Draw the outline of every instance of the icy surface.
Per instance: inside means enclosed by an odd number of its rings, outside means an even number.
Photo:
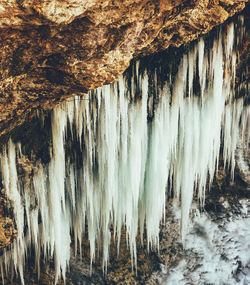
[[[250,213],[249,215],[250,204],[250,200],[243,200],[242,212],[237,215],[233,215],[228,219],[213,221],[210,216],[206,213],[201,214],[197,213],[190,225],[190,230],[185,239],[185,249],[187,253],[186,257],[179,264],[176,268],[172,269],[167,277],[159,279],[160,284],[171,285],[178,284],[182,285],[191,284],[211,284],[215,285],[228,284],[240,284],[245,285],[250,284]],[[164,271],[162,275],[167,275]]]
[[[13,265],[23,281],[23,270],[27,248],[34,246],[38,273],[40,257],[54,257],[56,280],[62,276],[64,279],[69,262],[71,237],[74,236],[75,248],[81,244],[83,234],[87,231],[90,247],[91,263],[95,258],[97,249],[102,250],[103,270],[107,268],[110,240],[113,234],[117,239],[118,252],[122,226],[126,228],[128,244],[134,265],[136,265],[136,237],[139,230],[143,236],[145,225],[148,247],[159,247],[159,225],[164,217],[166,198],[166,194],[175,196],[180,203],[181,213],[181,228],[183,241],[189,228],[189,214],[194,193],[204,203],[206,186],[211,183],[218,165],[220,149],[223,145],[225,166],[231,165],[233,175],[235,160],[234,155],[241,130],[247,132],[248,126],[243,99],[234,100],[234,88],[235,66],[237,57],[234,49],[233,26],[230,26],[229,32],[225,39],[221,32],[214,41],[211,49],[207,52],[203,39],[183,57],[172,82],[167,81],[158,86],[156,74],[153,97],[148,72],[140,70],[140,62],[137,62],[135,70],[129,79],[124,76],[116,83],[96,89],[88,94],[89,100],[82,100],[78,97],[55,108],[52,115],[52,134],[51,159],[47,166],[37,161],[30,182],[18,178],[16,162],[23,157],[21,144],[15,146],[10,140],[0,157],[3,185],[13,205],[19,236],[12,246],[12,251],[6,251],[1,259],[3,273],[8,274]],[[75,142],[81,151],[71,148],[68,154],[65,150],[65,145]],[[214,226],[204,218],[204,222],[215,232]],[[27,230],[24,238],[25,224]],[[208,258],[212,258],[212,251]]]

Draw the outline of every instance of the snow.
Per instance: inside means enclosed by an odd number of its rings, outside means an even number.
[[[180,262],[176,268],[171,269],[168,275],[164,271],[160,280],[160,284],[172,285],[177,284],[211,284],[215,285],[228,284],[240,284],[245,285],[250,283],[250,216],[248,210],[250,204],[250,200],[242,200],[243,205],[241,214],[237,215],[232,215],[227,221],[226,217],[223,222],[213,221],[209,215],[205,212],[200,215],[199,211],[192,221],[189,231],[185,238],[185,249],[187,253],[186,257]]]

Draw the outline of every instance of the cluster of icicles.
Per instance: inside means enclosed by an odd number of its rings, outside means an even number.
[[[81,244],[83,233],[87,231],[90,247],[91,262],[95,259],[96,249],[101,247],[104,271],[107,266],[112,235],[116,238],[118,250],[121,231],[125,226],[132,262],[136,265],[136,237],[139,231],[142,237],[145,228],[149,248],[158,247],[160,225],[165,213],[166,194],[171,193],[180,204],[182,214],[181,227],[183,237],[188,228],[189,212],[195,190],[202,204],[204,202],[206,185],[212,182],[218,164],[221,142],[223,146],[225,164],[231,164],[234,170],[234,154],[239,136],[239,126],[246,131],[249,110],[244,107],[242,99],[234,100],[234,82],[237,54],[234,50],[234,25],[230,24],[227,35],[220,34],[214,42],[210,51],[206,51],[202,38],[188,54],[184,54],[173,82],[165,82],[163,87],[158,89],[158,101],[152,106],[153,99],[149,95],[148,75],[146,71],[140,73],[140,65],[138,61],[131,82],[131,88],[127,89],[127,79],[121,76],[119,82],[99,88],[89,93],[89,100],[82,100],[78,97],[55,108],[52,115],[52,135],[51,160],[48,166],[36,161],[33,178],[22,187],[17,173],[16,160],[23,157],[21,144],[14,145],[11,139],[0,156],[2,183],[7,194],[12,203],[18,234],[17,239],[13,242],[11,250],[5,251],[1,259],[2,273],[8,274],[13,267],[24,284],[23,270],[28,249],[32,246],[35,251],[35,257],[38,274],[40,258],[54,257],[56,282],[61,276],[65,279],[66,272],[69,265],[71,239],[73,235],[76,249]],[[81,165],[76,163],[78,153],[68,156],[65,152],[65,137],[78,141],[81,149]],[[197,74],[199,79],[199,94],[194,92],[193,82]],[[148,120],[148,110],[154,108],[152,120]],[[136,94],[139,85],[141,94]],[[24,235],[24,229],[27,224],[27,229]]]

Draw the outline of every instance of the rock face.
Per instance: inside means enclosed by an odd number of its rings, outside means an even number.
[[[214,27],[244,8],[246,0],[136,0],[50,0],[0,0],[0,136],[9,132],[17,125],[21,124],[25,119],[30,119],[37,108],[50,108],[54,103],[76,94],[82,93],[101,85],[115,81],[128,66],[131,59],[162,50],[172,46],[177,46],[192,41],[201,34],[206,33]]]
[[[0,198],[0,249],[9,245],[10,245],[13,240],[13,239],[17,237],[17,232],[15,224],[12,217],[13,217],[12,213],[8,212],[8,209],[11,209],[10,202],[5,196],[2,192]]]

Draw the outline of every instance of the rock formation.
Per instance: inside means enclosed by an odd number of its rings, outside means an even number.
[[[246,0],[187,0],[183,1],[163,0],[104,0],[100,1],[94,0],[0,0],[0,136],[9,132],[16,126],[21,124],[24,120],[30,119],[38,108],[50,108],[54,103],[73,95],[78,94],[102,85],[115,81],[129,65],[131,59],[163,50],[171,46],[179,46],[184,43],[190,42],[202,34],[206,33],[214,27],[244,8]]]
[[[195,39],[201,34],[206,33],[245,7],[246,0],[158,0],[100,0],[53,0],[49,1],[41,0],[0,0],[0,128],[0,138],[9,133],[18,125],[30,120],[38,108],[49,109],[58,102],[76,94],[81,94],[91,89],[117,80],[128,66],[133,58],[137,58],[166,49],[170,46],[178,47]],[[11,213],[6,213],[6,208],[10,208],[6,199],[1,194],[0,201],[0,248],[8,246],[17,234]],[[28,165],[20,162],[23,168]]]
[[[14,221],[12,217],[13,217],[13,214],[7,209],[10,209],[10,202],[5,196],[2,192],[1,194],[0,199],[0,249],[9,245],[10,245],[14,238],[16,238],[17,234],[17,233]]]

